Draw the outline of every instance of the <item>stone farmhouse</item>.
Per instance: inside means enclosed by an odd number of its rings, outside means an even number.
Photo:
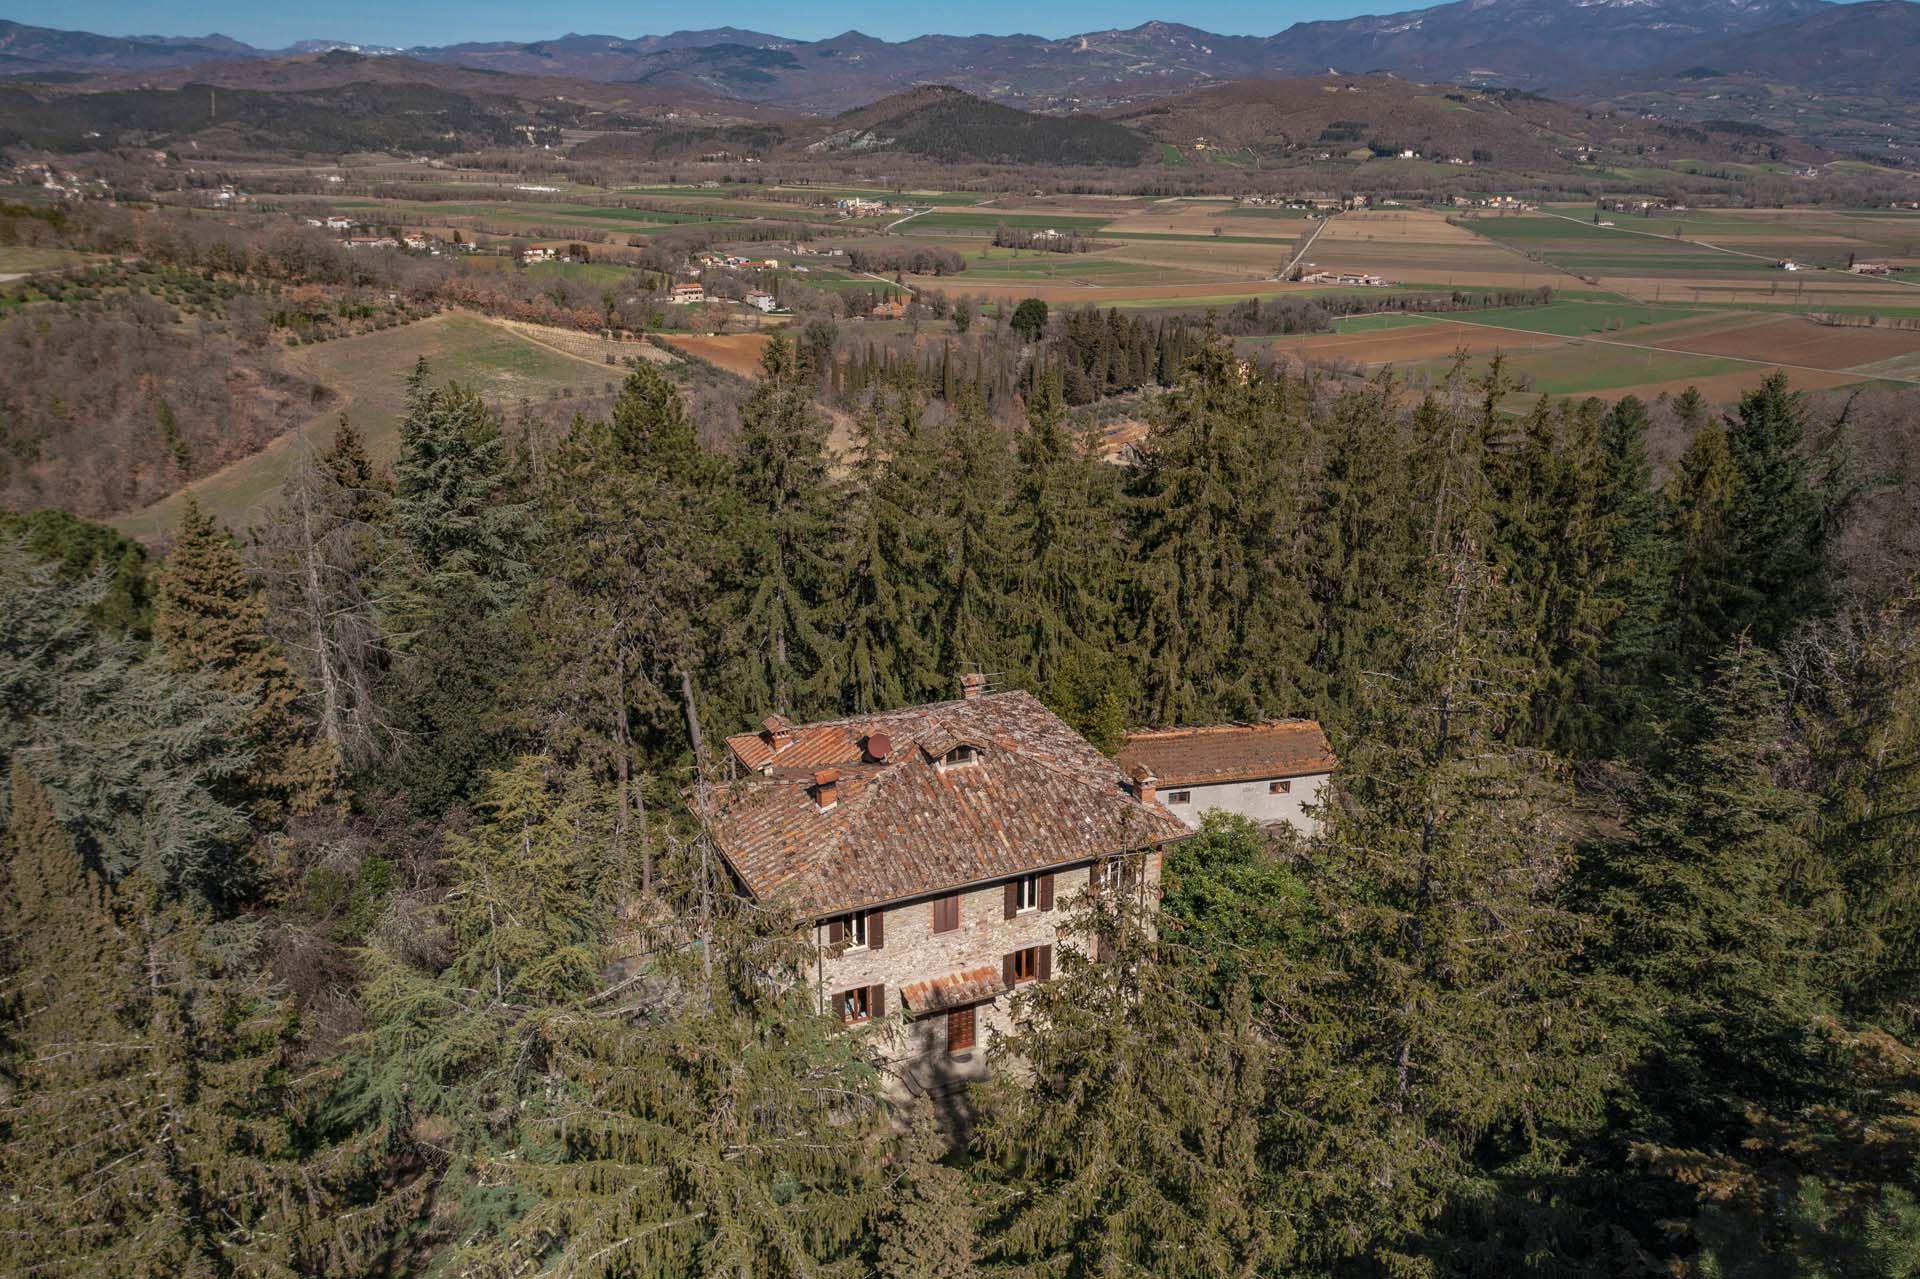
[[[1198,828],[1208,811],[1218,810],[1243,816],[1263,825],[1286,822],[1311,835],[1319,823],[1304,810],[1318,801],[1337,761],[1319,723],[1308,720],[1288,720],[1263,723],[1140,731],[1129,734],[1117,758],[1129,775],[1145,772],[1157,780],[1161,802],[1187,826]]]
[[[770,716],[761,731],[728,738],[732,780],[718,790],[707,812],[715,845],[743,891],[759,901],[786,903],[807,921],[816,955],[815,977],[822,1009],[867,1029],[910,1091],[927,1093],[983,1074],[988,1031],[1006,1028],[1009,995],[1026,983],[1050,979],[1060,947],[1073,944],[1067,905],[1087,890],[1134,894],[1143,904],[1157,901],[1163,847],[1190,833],[1157,799],[1151,777],[1135,781],[1026,692],[988,692],[984,676],[968,675],[959,700],[805,725]]]

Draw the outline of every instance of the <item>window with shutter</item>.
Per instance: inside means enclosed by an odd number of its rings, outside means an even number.
[[[882,909],[877,909],[868,913],[866,920],[866,939],[868,948],[876,951],[884,947],[884,929],[886,912]]]
[[[869,1013],[870,1017],[885,1016],[885,994],[886,988],[884,982],[867,987]]]
[[[842,992],[837,1000],[842,1021],[849,1024],[867,1022],[873,1015],[874,987],[868,986],[855,988]]]
[[[1033,981],[1038,978],[1040,954],[1044,947],[1029,947],[1013,953],[1008,957],[1007,974],[1007,984],[1011,986]]]
[[[1054,875],[1049,873],[1039,876],[1039,909],[1044,912],[1054,910]]]
[[[1049,944],[1038,947],[1037,974],[1037,980],[1042,981],[1052,980],[1052,968],[1053,946]]]
[[[844,939],[844,921],[838,918],[828,921],[827,932],[827,941],[830,946],[838,946]]]
[[[1004,918],[1009,920],[1015,917],[1019,909],[1019,881],[1010,881],[1004,887]]]
[[[959,927],[960,917],[960,900],[957,894],[934,899],[931,905],[932,915],[932,931],[936,933],[951,931]]]

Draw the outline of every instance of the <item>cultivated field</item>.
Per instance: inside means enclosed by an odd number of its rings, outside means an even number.
[[[1541,287],[1581,288],[1583,283],[1552,265],[1529,260],[1461,226],[1451,225],[1442,214],[1424,210],[1407,209],[1348,213],[1332,218],[1306,251],[1301,266],[1310,273],[1316,270],[1376,274],[1396,283],[1513,288]]]
[[[770,335],[758,333],[723,335],[665,335],[668,342],[676,348],[714,364],[727,371],[745,377],[755,377],[761,372],[761,358]]]
[[[1695,386],[1713,402],[1732,402],[1777,370],[1784,370],[1797,388],[1820,389],[1879,381],[1920,385],[1920,332],[1879,328],[1835,328],[1795,316],[1729,311],[1684,311],[1619,304],[1557,302],[1547,306],[1460,312],[1445,317],[1381,316],[1344,320],[1335,334],[1270,340],[1242,340],[1243,348],[1264,348],[1289,361],[1341,362],[1365,369],[1392,366],[1406,373],[1411,386],[1429,385],[1463,352],[1479,372],[1496,351],[1506,357],[1508,372],[1522,380],[1524,391],[1507,405],[1518,408],[1538,394],[1617,398],[1631,393],[1647,399]]]
[[[435,380],[454,380],[473,387],[502,412],[510,415],[518,403],[565,395],[600,394],[624,374],[597,358],[571,352],[545,338],[585,337],[526,325],[514,326],[465,313],[446,313],[414,324],[290,350],[286,361],[307,376],[341,392],[343,401],[251,456],[206,477],[157,504],[112,521],[121,531],[146,541],[158,540],[173,525],[188,494],[238,529],[252,523],[286,480],[303,448],[323,449],[330,441],[343,413],[363,435],[375,462],[389,463],[396,452],[406,378],[423,355]],[[622,344],[622,354],[638,353],[639,344]]]

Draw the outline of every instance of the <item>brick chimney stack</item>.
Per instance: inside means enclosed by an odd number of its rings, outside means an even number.
[[[1156,802],[1157,780],[1145,764],[1138,764],[1133,771],[1133,778],[1137,797],[1144,803],[1151,804]]]
[[[773,750],[776,754],[792,742],[792,724],[786,717],[775,714],[767,717],[762,723],[766,737]]]
[[[827,768],[816,771],[814,782],[815,799],[820,810],[824,812],[834,808],[837,803],[837,792],[840,775],[838,769]]]
[[[976,672],[964,674],[961,678],[961,695],[964,700],[974,700],[986,691],[988,681],[986,675]]]

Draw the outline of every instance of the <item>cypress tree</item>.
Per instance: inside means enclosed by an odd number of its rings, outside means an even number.
[[[277,823],[288,813],[309,812],[331,787],[339,757],[316,737],[301,712],[302,692],[278,646],[266,633],[266,600],[252,583],[228,532],[189,497],[167,557],[155,578],[156,603],[153,631],[156,644],[174,669],[204,672],[220,686],[241,696],[251,705],[241,742],[252,756],[230,799],[264,825]]]

